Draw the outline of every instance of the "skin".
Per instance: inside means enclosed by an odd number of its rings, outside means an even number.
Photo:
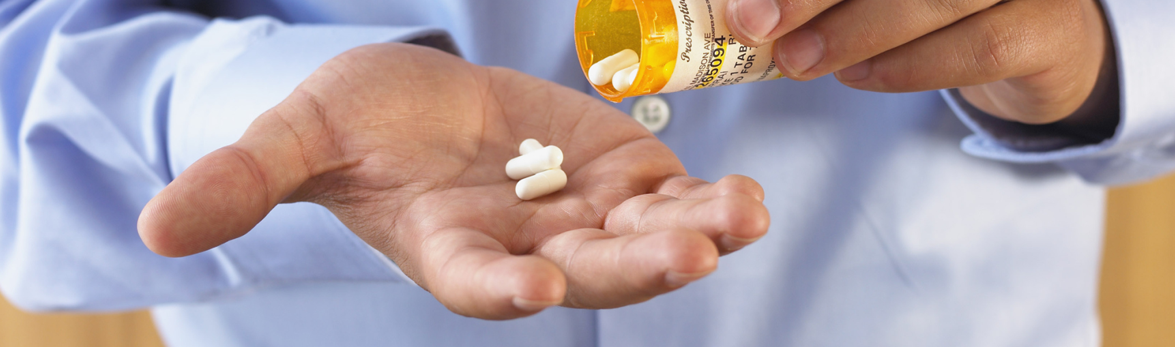
[[[157,254],[176,257],[202,252],[245,234],[279,203],[307,201],[325,206],[362,239],[391,258],[410,277],[455,313],[486,319],[508,319],[532,315],[552,305],[583,308],[612,308],[640,302],[676,289],[715,271],[720,255],[738,250],[765,235],[769,222],[762,187],[747,177],[732,175],[713,183],[690,177],[674,154],[639,124],[621,112],[582,93],[508,69],[477,66],[438,50],[405,44],[375,44],[351,50],[324,64],[284,101],[255,120],[239,141],[205,156],[183,172],[145,207],[138,222],[140,237]],[[520,201],[503,169],[526,137],[562,148],[569,182],[561,192],[531,201]]]
[[[673,153],[630,117],[579,92],[506,69],[481,67],[434,49],[399,44],[380,44],[356,48],[324,64],[285,101],[259,117],[238,142],[207,155],[183,172],[145,207],[139,221],[139,234],[150,249],[168,257],[199,253],[245,234],[279,203],[307,201],[324,205],[361,238],[391,258],[409,276],[455,313],[486,319],[508,319],[531,315],[553,305],[584,308],[612,308],[640,302],[676,289],[713,272],[721,255],[740,249],[765,235],[769,222],[762,188],[750,178],[733,175],[712,183],[689,177]],[[958,87],[966,101],[997,117],[1030,124],[1060,123],[1106,116],[1095,105],[1111,98],[1116,77],[1105,21],[1095,0],[823,0],[730,0],[726,18],[740,41],[757,46],[775,41],[775,59],[790,79],[806,81],[831,73],[849,87],[882,92],[907,92]],[[517,200],[503,167],[526,137],[563,148],[569,185],[557,194],[527,202]]]
[[[839,81],[852,88],[883,92],[907,92],[957,88],[968,102],[989,114],[1008,120],[1031,124],[1048,124],[1072,118],[1084,121],[1091,117],[1118,114],[1083,105],[1088,102],[1101,103],[1113,97],[1116,91],[1107,86],[1116,84],[1114,61],[1103,14],[1094,0],[861,0],[729,0],[726,18],[735,36],[747,44],[757,46],[775,41],[775,62],[784,67],[786,77],[804,82],[833,72]]]

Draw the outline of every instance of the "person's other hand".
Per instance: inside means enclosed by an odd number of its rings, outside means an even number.
[[[1090,96],[1103,68],[1113,69],[1105,20],[1095,0],[730,0],[726,18],[737,38],[750,45],[758,46],[775,40],[775,61],[783,68],[786,77],[803,81],[833,73],[845,85],[858,89],[886,92],[910,92],[958,87],[962,96],[979,109],[1000,118],[1032,124],[1052,123],[1076,112]],[[1116,83],[1113,73],[1101,73],[1103,83]],[[1108,88],[1099,88],[1099,92],[1112,93]]]
[[[405,273],[455,313],[487,319],[506,319],[530,315],[552,305],[585,308],[609,308],[640,302],[675,289],[715,271],[719,255],[734,251],[765,235],[769,222],[760,185],[745,176],[728,176],[712,184],[688,176],[676,156],[637,122],[615,109],[579,92],[507,69],[480,67],[438,50],[403,44],[379,44],[356,48],[324,64],[279,105],[259,117],[239,141],[205,156],[183,172],[145,207],[139,219],[139,233],[148,247],[165,256],[184,256],[207,250],[246,233],[280,202],[310,201],[327,207],[360,237],[395,261]],[[527,137],[564,150],[568,184],[561,192],[531,201],[520,201],[503,169]]]

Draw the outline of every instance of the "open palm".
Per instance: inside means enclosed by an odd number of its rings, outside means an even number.
[[[310,201],[326,206],[357,235],[392,259],[409,276],[454,312],[479,318],[504,319],[530,315],[552,305],[588,308],[609,308],[640,302],[684,285],[715,270],[719,254],[734,251],[764,235],[769,221],[760,186],[749,178],[731,175],[713,184],[688,176],[675,155],[639,124],[613,108],[579,92],[507,69],[480,67],[438,50],[402,44],[380,44],[356,48],[324,64],[281,104],[258,118],[238,142],[209,154],[191,166],[148,204],[138,222],[141,236],[150,248],[163,255],[182,256],[204,251],[246,233],[280,202]],[[526,202],[513,195],[515,182],[504,174],[505,162],[518,155],[518,144],[528,137],[563,148],[568,184],[561,192]]]

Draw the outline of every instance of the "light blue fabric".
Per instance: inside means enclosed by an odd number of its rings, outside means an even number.
[[[1041,153],[1016,153],[967,128],[939,93],[884,94],[855,91],[828,77],[808,82],[776,81],[667,95],[674,119],[659,136],[676,152],[692,175],[712,180],[738,172],[762,182],[773,221],[769,234],[759,242],[722,260],[718,272],[678,291],[638,305],[603,312],[554,308],[535,317],[505,322],[485,322],[455,316],[397,273],[324,209],[310,204],[280,205],[254,232],[206,253],[176,260],[153,255],[139,241],[134,225],[141,207],[180,171],[205,154],[236,139],[253,118],[279,101],[319,64],[346,49],[367,43],[410,40],[448,32],[467,59],[480,64],[506,66],[589,92],[574,55],[571,28],[575,1],[256,0],[252,1],[7,0],[0,3],[0,111],[3,115],[0,199],[0,288],[13,303],[36,310],[112,310],[153,306],[164,339],[176,346],[554,345],[559,346],[1097,346],[1096,290],[1104,189],[1090,184],[1132,181],[1163,173],[1174,165],[1175,100],[1164,83],[1172,79],[1175,25],[1163,17],[1175,10],[1175,4],[1121,0],[1107,1],[1119,49],[1123,110],[1119,132],[1103,145]],[[627,112],[632,100],[616,105]]]
[[[965,139],[962,147],[966,152],[983,157],[1016,162],[1055,162],[1077,173],[1090,182],[1101,184],[1126,184],[1157,176],[1175,169],[1175,128],[1175,94],[1166,83],[1175,79],[1175,70],[1170,63],[1175,54],[1175,40],[1170,39],[1175,27],[1171,22],[1170,14],[1175,12],[1175,3],[1140,0],[1102,0],[1117,51],[1122,118],[1114,137],[1101,143],[1046,152],[1021,152],[1010,149],[984,132],[971,121],[966,107],[944,90],[944,95],[968,126],[979,133]]]

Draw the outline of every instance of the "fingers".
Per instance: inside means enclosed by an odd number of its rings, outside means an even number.
[[[579,229],[554,236],[539,246],[538,254],[555,262],[567,275],[567,292],[564,306],[586,308],[613,308],[645,301],[655,296],[677,289],[710,273],[717,268],[718,253],[712,242],[704,235],[696,231],[682,230],[669,230],[651,233],[619,236],[597,229]]]
[[[713,184],[707,183],[699,179],[682,176],[669,179],[658,190],[661,194],[646,194],[629,199],[610,211],[605,221],[605,230],[622,235],[677,229],[695,230],[704,234],[717,246],[721,254],[727,254],[740,249],[762,237],[767,231],[770,221],[769,212],[762,203],[763,189],[754,181],[744,176],[731,175]]]
[[[729,28],[739,41],[752,46],[760,46],[768,43],[795,29],[843,0],[730,0],[727,5],[725,18]]]
[[[748,177],[740,175],[728,175],[713,184],[699,178],[684,176],[675,176],[665,180],[655,189],[656,193],[672,196],[681,199],[701,199],[736,194],[746,195],[760,202],[764,201],[764,190],[756,181]]]
[[[809,80],[844,68],[916,39],[993,5],[997,0],[856,0],[845,2],[822,13],[797,30],[788,33],[775,42],[775,61],[783,67],[787,77],[798,80]]]
[[[983,85],[963,90],[964,97],[988,113],[1010,119],[1033,122],[1050,122],[1072,113],[1089,94],[1095,83],[1105,49],[1100,13],[1091,1],[1084,4],[1042,0],[1021,0],[1009,2],[979,13],[942,30],[838,72],[837,77],[848,86],[860,89],[889,92],[906,92]],[[1028,77],[1023,79],[1003,81],[1015,77]]]
[[[547,307],[559,304],[563,301],[567,284],[561,270],[552,262],[537,256],[515,256],[510,254],[503,245],[486,234],[475,230],[463,228],[450,228],[436,231],[427,236],[421,244],[421,251],[416,253],[421,270],[421,278],[415,278],[421,286],[427,289],[443,304],[455,313],[485,319],[510,319],[532,315]]]
[[[307,162],[317,157],[308,155],[298,132],[311,133],[307,124],[287,122],[279,113],[299,111],[297,107],[287,104],[269,112],[256,120],[238,142],[210,153],[196,162],[177,177],[145,206],[138,221],[139,234],[146,245],[157,254],[174,257],[190,255],[206,250],[243,235],[263,219],[271,209],[292,193],[313,174],[314,166]]]

